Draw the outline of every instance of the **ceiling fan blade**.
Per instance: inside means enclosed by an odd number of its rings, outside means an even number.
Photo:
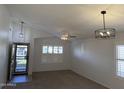
[[[76,38],[78,36],[70,36],[70,38]]]

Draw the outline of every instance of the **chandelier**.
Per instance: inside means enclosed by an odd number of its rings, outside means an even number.
[[[106,11],[101,11],[101,13],[103,16],[103,28],[101,29],[96,30],[95,33],[95,38],[101,38],[106,39],[111,38],[115,38],[115,31],[117,31],[113,28],[106,28],[105,25],[106,27],[105,22],[105,17]]]

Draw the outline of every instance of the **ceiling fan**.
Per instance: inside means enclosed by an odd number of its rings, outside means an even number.
[[[70,35],[70,34],[66,32],[67,33],[63,33],[60,38],[62,40],[70,40],[74,38],[78,38],[77,37],[76,35]]]

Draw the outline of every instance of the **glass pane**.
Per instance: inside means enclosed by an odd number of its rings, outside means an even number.
[[[26,56],[27,54],[27,46],[21,45],[17,45],[16,56]]]
[[[53,50],[53,48],[54,47],[50,46],[48,48],[48,53],[51,54],[52,54]]]
[[[117,56],[118,58],[116,59],[124,59],[124,46],[123,45],[119,45],[118,47],[117,45]]]
[[[42,53],[46,54],[47,52],[48,54],[48,47],[47,46],[43,46],[42,51]]]
[[[54,46],[54,53],[57,54],[58,54],[58,47],[56,46]]]
[[[27,61],[25,57],[16,57],[16,72],[26,71],[26,67]]]
[[[27,59],[27,50],[28,46],[26,45],[17,45],[16,56],[16,66],[15,71],[18,72],[25,72],[26,71]]]
[[[118,60],[118,70],[117,68],[118,72],[117,70],[118,73],[117,74],[122,77],[124,77],[124,61]]]
[[[59,47],[59,54],[62,54],[63,52],[63,47]]]

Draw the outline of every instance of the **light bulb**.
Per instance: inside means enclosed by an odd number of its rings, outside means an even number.
[[[100,35],[103,36],[104,35],[103,32],[100,32]]]
[[[68,40],[68,38],[64,36],[63,37],[62,35],[61,40]]]
[[[109,35],[110,35],[110,32],[109,31],[105,32]]]
[[[24,38],[24,34],[23,33],[19,33],[19,37],[22,38]]]

